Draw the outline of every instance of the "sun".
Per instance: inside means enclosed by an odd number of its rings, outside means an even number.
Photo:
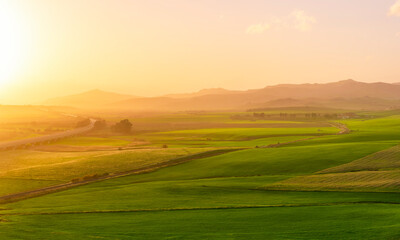
[[[26,46],[27,39],[25,35],[26,29],[23,25],[23,21],[22,14],[18,12],[15,6],[11,5],[12,1],[0,1],[0,88],[3,88],[14,80],[15,77],[21,69],[23,63],[25,59],[27,51]]]

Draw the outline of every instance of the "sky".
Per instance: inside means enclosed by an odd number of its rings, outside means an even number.
[[[257,88],[284,83],[320,83],[351,79],[366,82],[400,82],[400,0],[261,0],[116,0],[0,0],[0,104],[37,104],[49,98],[97,89],[141,96],[157,96],[169,93],[192,92],[205,88],[219,87],[236,90]]]

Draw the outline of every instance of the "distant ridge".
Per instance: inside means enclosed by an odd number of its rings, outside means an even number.
[[[241,91],[233,91],[221,88],[211,88],[209,89],[203,89],[197,92],[191,93],[173,94],[169,94],[164,96],[164,97],[177,98],[186,98],[202,96],[206,95],[221,94],[227,94],[232,93],[239,92]]]
[[[242,110],[270,107],[294,107],[301,106],[324,107],[348,109],[363,109],[368,110],[391,109],[400,109],[400,84],[385,83],[381,82],[369,83],[360,82],[349,79],[341,81],[328,83],[300,84],[282,84],[263,88],[244,91],[232,91],[220,88],[205,89],[194,93],[182,94],[171,94],[160,97],[135,97],[96,90],[84,93],[50,100],[46,104],[82,107],[92,107],[112,109],[121,109],[125,111],[187,111]]]
[[[96,107],[97,108],[109,104],[116,102],[134,98],[134,96],[129,95],[125,95],[116,93],[103,91],[96,89],[82,93],[61,97],[50,99],[44,102],[45,105],[68,106],[76,107],[80,108],[84,107],[85,108],[92,108]]]
[[[231,91],[223,89],[218,89],[211,91],[206,90],[195,93],[183,95],[168,95],[161,98],[138,98],[121,101],[113,104],[113,107],[117,107],[137,111],[151,110],[155,111],[159,110],[172,111],[199,110],[243,110],[251,108],[272,106],[277,107],[308,106],[323,106],[336,108],[339,107],[347,109],[389,109],[400,108],[400,85],[380,82],[372,83],[365,83],[349,79],[341,81],[328,83],[302,84],[282,84],[263,88],[244,91]]]

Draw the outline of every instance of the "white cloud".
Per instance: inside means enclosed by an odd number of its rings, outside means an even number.
[[[388,15],[393,16],[400,16],[400,0],[399,0],[391,6],[389,10]]]
[[[312,16],[307,14],[305,11],[299,10],[293,10],[289,15],[281,17],[274,17],[269,21],[262,23],[253,24],[246,28],[246,34],[261,34],[269,30],[274,29],[286,29],[284,28],[295,29],[304,32],[312,30],[313,25],[316,23],[316,19]]]
[[[312,26],[316,23],[316,19],[312,16],[301,10],[294,10],[291,14],[291,15],[294,19],[294,28],[300,31],[308,31],[312,30]]]
[[[261,23],[257,24],[253,24],[248,27],[246,31],[247,34],[261,34],[270,29],[271,29],[271,24],[267,23]]]

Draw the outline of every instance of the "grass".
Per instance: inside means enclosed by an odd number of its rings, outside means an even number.
[[[74,128],[77,120],[75,118],[69,117],[43,107],[29,106],[0,106],[0,142],[15,140],[33,137],[73,128]]]
[[[388,204],[372,205],[352,205],[275,208],[253,208],[231,209],[201,210],[168,211],[146,212],[96,213],[77,214],[16,216],[6,217],[9,222],[5,222],[0,225],[2,231],[2,239],[30,239],[34,238],[47,239],[89,239],[94,238],[119,239],[269,239],[397,239],[400,235],[400,211],[398,206]]]
[[[279,137],[274,137],[260,138],[252,140],[240,141],[242,140],[218,140],[204,139],[200,139],[194,138],[196,139],[183,138],[177,137],[179,138],[169,138],[171,139],[164,138],[150,139],[151,143],[147,146],[160,146],[164,143],[168,143],[169,147],[179,148],[184,147],[241,147],[248,147],[253,148],[257,146],[267,146],[267,145],[293,141],[303,139],[309,138],[311,136],[277,136]]]
[[[277,183],[272,186],[267,186],[268,189],[285,189],[310,190],[363,191],[400,191],[400,146],[398,145],[391,148],[371,154],[351,162],[322,170],[312,175],[296,177]]]
[[[28,191],[57,184],[61,182],[58,181],[45,180],[25,179],[20,179],[4,178],[0,178],[0,196],[19,192]]]
[[[373,191],[377,192],[384,191],[400,191],[400,170],[393,170],[391,171],[373,171],[351,172],[345,173],[323,174],[304,176],[300,176],[271,185],[267,185],[265,189],[294,190],[321,191]]]
[[[144,149],[125,151],[84,152],[61,152],[57,153],[49,152],[40,152],[28,150],[11,151],[2,153],[5,160],[1,162],[0,180],[2,187],[1,193],[4,195],[14,193],[28,189],[29,190],[35,187],[47,186],[50,182],[67,182],[72,179],[82,177],[86,175],[122,172],[144,167],[152,165],[188,155],[207,151],[207,149],[200,149],[183,148],[179,149]],[[21,186],[15,184],[17,183],[24,184]],[[11,182],[7,179],[15,179]],[[27,184],[30,180],[33,184]],[[1,181],[6,178],[8,181]]]
[[[79,146],[125,146],[129,144],[130,142],[125,140],[110,138],[90,137],[72,137],[74,138],[69,138],[57,141],[57,142],[52,145],[60,145]]]
[[[277,136],[294,136],[298,135],[302,136],[309,135],[320,135],[324,134],[335,133],[339,131],[335,128],[331,127],[326,127],[314,128],[316,127],[304,128],[295,127],[289,128],[230,128],[208,129],[184,130],[180,131],[176,131],[157,133],[150,135],[151,136],[183,137],[193,139],[203,139],[205,138],[217,140],[234,140],[238,141],[251,140],[261,138]]]
[[[159,145],[165,143],[172,147],[182,147],[186,146],[199,147],[251,147],[273,144],[298,140],[307,138],[311,136],[316,136],[336,133],[339,129],[331,127],[296,127],[296,124],[290,124],[293,126],[285,128],[284,127],[266,128],[230,128],[208,129],[201,129],[159,132],[141,135],[137,137],[145,139],[147,141],[153,143],[150,145]]]
[[[344,172],[367,171],[371,171],[400,168],[400,144],[391,148],[383,150],[356,160],[349,163],[330,168],[320,171],[320,173],[339,173]]]
[[[209,158],[200,159],[176,166],[170,168],[162,169],[156,172],[134,177],[142,181],[147,181],[177,179],[195,179],[204,178],[227,177],[253,176],[260,175],[289,175],[289,176],[310,174],[314,172],[345,163],[350,162],[364,156],[384,149],[393,146],[393,143],[355,143],[316,145],[297,147],[290,147],[259,149],[250,149],[226,154]]]
[[[287,191],[269,191],[257,189],[261,184],[277,182],[289,176],[261,176],[259,177],[227,178],[211,179],[159,181],[133,183],[131,178],[127,177],[100,182],[64,191],[5,205],[1,214],[27,213],[31,214],[77,212],[110,211],[119,211],[177,209],[222,208],[249,206],[281,206],[335,204],[346,203],[373,202],[400,203],[399,193],[363,193],[341,192],[313,192]]]
[[[323,144],[351,142],[372,142],[391,141],[399,143],[400,141],[400,134],[396,134],[400,131],[400,115],[394,115],[394,116],[372,119],[356,119],[346,120],[340,121],[348,126],[352,131],[351,134],[331,136],[327,136],[323,138],[314,139],[310,142],[301,142],[295,145]]]
[[[215,156],[204,155],[181,164],[160,169],[154,172],[111,179],[0,206],[0,232],[4,233],[2,239],[30,239],[34,238],[85,239],[96,238],[117,239],[396,239],[400,237],[399,225],[400,215],[398,208],[400,193],[393,187],[398,181],[400,174],[391,168],[397,164],[397,147],[400,137],[397,133],[400,128],[400,116],[387,116],[378,119],[341,121],[355,131],[346,135],[329,135],[276,148],[252,148],[258,145],[295,140],[314,135],[338,132],[336,128],[324,128],[320,126],[271,128],[257,128],[251,127],[184,130],[137,134],[136,138],[151,141],[147,147],[168,143],[169,149],[148,149],[123,151],[65,152],[51,153],[47,152],[21,151],[10,153],[3,164],[5,174],[20,178],[29,174],[35,178],[65,181],[75,176],[96,172],[101,173],[143,166],[206,151],[223,149],[228,146],[250,148]],[[202,114],[197,118],[188,113],[158,120],[169,124],[190,118],[195,122],[232,123],[227,114]],[[305,188],[307,184],[327,184],[347,186],[347,188]],[[314,173],[336,168],[357,169],[358,172],[335,172],[324,174]],[[83,138],[80,145],[91,144],[91,138]],[[365,166],[372,171],[365,171],[359,166]],[[367,181],[376,185],[364,186]],[[359,188],[364,188],[364,192],[359,192]],[[281,188],[284,182],[287,189]]]
[[[116,151],[107,152],[100,154],[88,154],[84,157],[80,154],[75,155],[71,158],[65,158],[64,161],[54,162],[48,161],[44,164],[33,164],[25,168],[16,168],[2,173],[0,177],[6,177],[21,178],[25,176],[30,176],[34,179],[44,179],[51,180],[68,181],[72,179],[90,174],[98,174],[120,172],[155,164],[175,158],[203,151],[205,149],[191,149],[144,149],[120,152]]]

